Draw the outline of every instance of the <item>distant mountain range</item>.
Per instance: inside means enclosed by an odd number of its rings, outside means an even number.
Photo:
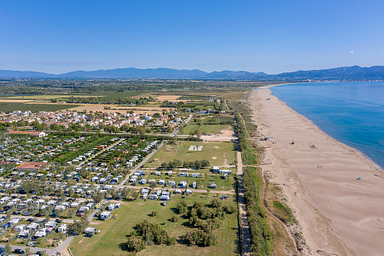
[[[51,78],[98,79],[115,79],[119,78],[132,79],[195,79],[228,80],[253,80],[257,81],[270,80],[288,80],[293,81],[316,80],[384,80],[384,66],[360,67],[356,65],[351,67],[344,67],[328,69],[303,71],[289,72],[273,75],[269,75],[263,72],[231,71],[221,71],[207,72],[195,69],[193,70],[181,70],[165,68],[148,69],[128,68],[121,68],[104,70],[90,71],[75,71],[57,75],[42,72],[22,71],[0,70],[0,78]]]

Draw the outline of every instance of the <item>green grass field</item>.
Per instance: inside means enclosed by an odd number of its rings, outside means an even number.
[[[33,112],[46,111],[56,111],[69,109],[74,108],[80,106],[78,105],[55,104],[32,104],[16,103],[0,102],[0,110],[5,112],[8,113],[14,111],[27,111],[29,110]]]
[[[188,135],[191,133],[194,133],[199,127],[199,125],[195,124],[189,124],[184,128],[184,132],[181,134]]]
[[[188,205],[192,205],[194,201],[199,201],[205,204],[209,203],[217,195],[211,194],[207,195],[199,194],[194,194],[183,199],[179,196],[175,196],[165,207],[160,205],[160,201],[140,200],[123,203],[121,209],[114,210],[112,214],[117,214],[117,220],[111,219],[103,221],[92,220],[98,225],[88,225],[101,230],[101,233],[96,235],[92,238],[88,238],[81,235],[74,238],[70,245],[73,255],[91,256],[104,255],[134,255],[125,250],[125,244],[127,240],[127,235],[132,232],[134,226],[144,220],[148,220],[149,222],[161,224],[161,227],[165,229],[170,236],[174,236],[178,239],[187,232],[196,229],[188,227],[188,220],[181,217],[175,208],[180,200],[185,200]],[[217,255],[239,255],[238,250],[238,223],[236,214],[226,215],[226,216],[218,230],[214,231],[218,238],[218,244],[210,247],[188,246],[184,244],[178,243],[172,246],[162,245],[151,245],[136,255]],[[236,206],[236,202],[234,196],[230,196],[230,199],[223,202],[223,205],[232,205]],[[179,216],[179,221],[174,223],[168,220],[175,215]],[[157,211],[157,217],[150,217],[149,214],[153,211]],[[166,221],[166,225],[162,224]]]
[[[235,160],[236,153],[234,149],[234,144],[230,142],[200,142],[184,141],[186,142],[181,142],[181,146],[178,150],[176,145],[174,150],[172,146],[166,145],[159,151],[153,156],[154,161],[151,163],[147,163],[145,167],[154,168],[159,167],[162,162],[168,162],[174,159],[182,161],[192,161],[201,160],[205,159],[209,161],[211,166],[221,166],[227,164],[232,164]],[[188,150],[191,145],[198,146],[203,146],[202,151],[198,152],[189,152]]]
[[[200,129],[201,133],[204,134],[220,134],[222,130],[227,129],[233,130],[233,128],[229,125],[203,125]]]

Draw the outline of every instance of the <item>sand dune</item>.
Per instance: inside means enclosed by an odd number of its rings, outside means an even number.
[[[267,148],[263,162],[273,164],[263,165],[263,171],[273,173],[273,181],[282,185],[287,203],[293,210],[303,230],[303,234],[311,250],[311,255],[332,255],[327,253],[335,253],[339,255],[384,255],[384,215],[384,178],[383,171],[357,151],[340,143],[321,131],[307,119],[294,111],[275,96],[271,96],[269,88],[265,88],[252,91],[251,101],[254,111],[254,119],[258,126],[259,133],[265,136],[273,136],[272,140],[260,143]],[[294,140],[294,145],[290,144]],[[361,176],[361,180],[356,179]]]

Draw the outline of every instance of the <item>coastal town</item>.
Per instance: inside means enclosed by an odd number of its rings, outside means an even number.
[[[236,186],[237,161],[236,150],[235,116],[229,112],[223,98],[217,100],[211,97],[210,104],[197,100],[189,100],[190,108],[165,108],[158,112],[146,113],[130,110],[125,113],[109,111],[74,111],[69,104],[66,110],[50,111],[26,111],[14,110],[0,113],[0,124],[2,131],[0,138],[0,223],[0,252],[5,254],[11,251],[18,254],[55,255],[83,255],[82,248],[76,245],[79,239],[93,248],[103,248],[100,242],[114,229],[114,237],[123,235],[114,226],[126,223],[133,227],[141,221],[147,221],[146,213],[154,219],[170,219],[171,226],[179,226],[176,230],[170,230],[168,245],[177,244],[176,240],[183,239],[188,243],[204,243],[214,251],[224,249],[217,240],[222,234],[215,231],[204,231],[201,235],[211,236],[210,240],[198,242],[189,236],[199,228],[196,223],[182,229],[176,221],[186,213],[181,208],[197,202],[208,211],[220,211],[220,219],[215,219],[217,227],[230,224],[234,229],[239,227],[235,221],[237,213]],[[137,252],[155,247],[140,245],[131,245],[128,239],[126,252]],[[136,220],[129,220],[133,210],[139,207],[145,214]],[[233,237],[235,232],[224,232],[224,236]],[[236,249],[238,245],[233,239],[231,246]],[[208,217],[196,216],[198,220],[204,220]],[[47,103],[48,108],[57,103]],[[172,208],[179,208],[175,214]],[[211,207],[211,203],[221,205]],[[166,100],[167,105],[173,104]]]

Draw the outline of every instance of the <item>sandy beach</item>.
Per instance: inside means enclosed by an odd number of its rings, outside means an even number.
[[[365,256],[384,255],[384,175],[381,169],[357,151],[336,141],[320,130],[310,121],[303,116],[297,113],[276,97],[271,95],[269,88],[253,90],[250,100],[254,113],[254,120],[258,127],[259,135],[274,137],[268,141],[260,142],[262,146],[266,147],[262,168],[263,172],[272,177],[271,181],[280,184],[284,192],[284,199],[294,212],[310,250],[310,255],[358,255]]]

